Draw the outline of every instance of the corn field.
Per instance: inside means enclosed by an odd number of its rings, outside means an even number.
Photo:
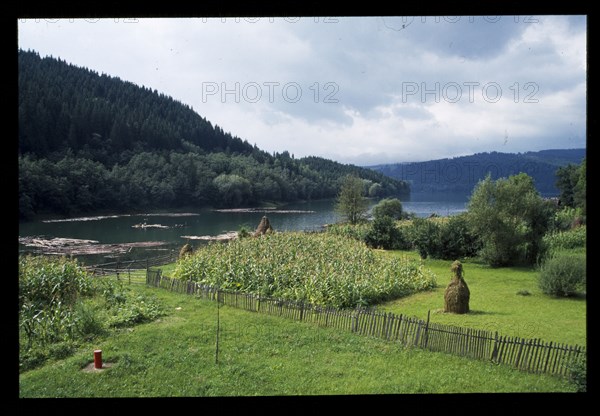
[[[330,306],[341,308],[373,305],[382,301],[406,296],[415,292],[433,288],[436,284],[435,275],[418,261],[406,259],[389,259],[378,256],[362,242],[331,234],[307,235],[300,233],[275,233],[258,238],[238,239],[225,244],[221,243],[210,244],[179,261],[174,272],[174,277],[220,288],[295,301],[308,302],[315,305]]]

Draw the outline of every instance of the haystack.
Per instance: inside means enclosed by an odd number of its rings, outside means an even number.
[[[179,254],[179,258],[181,259],[188,255],[191,255],[193,252],[193,247],[189,244],[185,244],[180,250]]]
[[[263,216],[254,234],[255,237],[263,235],[274,231],[271,225],[267,216]]]
[[[460,261],[456,261],[452,263],[451,269],[453,276],[445,291],[444,298],[444,312],[448,312],[460,314],[468,313],[469,309],[470,291],[463,277],[463,268]]]

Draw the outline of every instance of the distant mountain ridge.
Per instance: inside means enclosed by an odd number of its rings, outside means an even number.
[[[465,156],[427,161],[377,165],[369,168],[393,178],[409,182],[412,192],[454,192],[464,194],[470,194],[474,186],[489,173],[493,180],[524,172],[532,177],[539,192],[545,195],[558,195],[559,191],[555,186],[556,178],[555,173],[558,168],[570,164],[579,164],[586,155],[586,149],[549,149],[545,150],[519,153],[486,152]]]

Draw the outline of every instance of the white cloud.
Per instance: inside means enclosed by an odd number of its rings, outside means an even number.
[[[155,89],[189,105],[214,124],[268,151],[288,150],[297,156],[317,155],[345,162],[368,164],[449,157],[479,151],[518,151],[585,146],[586,59],[586,18],[575,16],[538,16],[530,23],[506,15],[494,23],[478,17],[450,18],[338,18],[326,23],[312,18],[240,20],[230,19],[139,19],[135,24],[109,19],[91,23],[84,21],[37,22],[30,20],[19,23],[19,46],[49,55]],[[407,94],[415,85],[419,88],[413,95]],[[494,96],[499,87],[503,95]]]

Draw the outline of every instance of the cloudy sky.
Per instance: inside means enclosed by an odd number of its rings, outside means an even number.
[[[353,17],[146,19],[28,19],[18,21],[18,47],[57,57],[71,63],[155,89],[193,107],[196,112],[235,135],[270,152],[287,150],[297,157],[316,155],[359,165],[428,160],[487,151],[518,152],[555,148],[580,148],[586,146],[586,111],[587,21],[585,16],[476,16],[418,17]]]

